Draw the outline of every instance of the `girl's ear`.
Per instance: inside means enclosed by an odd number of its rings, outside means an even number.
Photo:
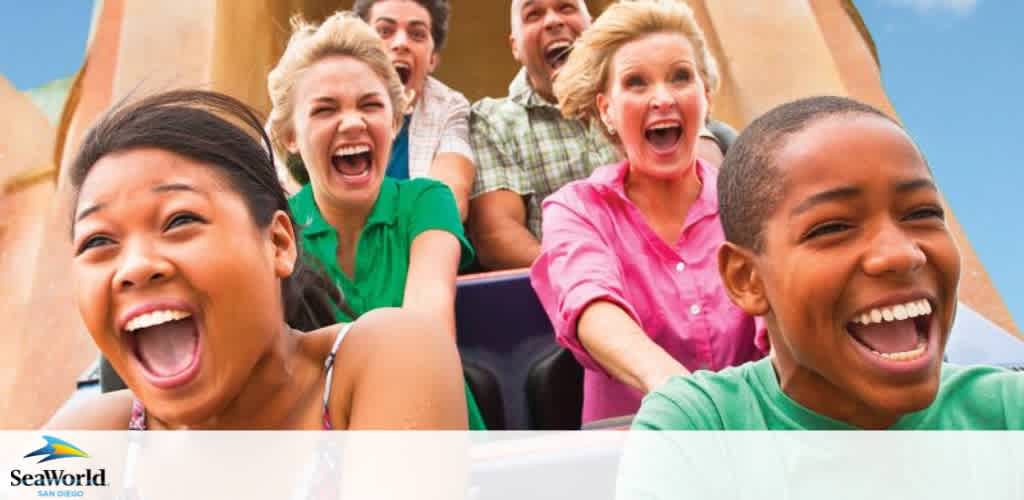
[[[287,151],[292,154],[299,154],[294,128],[291,127],[283,134],[282,141]]]
[[[719,272],[726,291],[732,301],[751,316],[763,316],[769,312],[770,306],[765,294],[763,281],[757,269],[754,253],[748,249],[737,246],[729,242],[725,242],[720,248],[718,254]]]
[[[277,210],[274,215],[268,228],[270,244],[272,248],[275,274],[281,279],[286,278],[292,274],[295,268],[298,251],[295,231],[289,216],[283,210]]]

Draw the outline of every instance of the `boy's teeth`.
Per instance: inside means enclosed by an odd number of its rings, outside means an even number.
[[[871,351],[876,355],[890,360],[899,361],[910,361],[919,358],[925,353],[927,345],[926,341],[922,338],[919,338],[917,346],[913,349],[909,351],[892,353],[883,353],[873,350]]]
[[[874,323],[878,323],[894,321],[899,321],[920,316],[931,314],[932,310],[929,302],[925,299],[919,300],[897,305],[881,308],[875,308],[854,318],[853,322],[858,324],[869,325]]]
[[[130,320],[125,327],[125,331],[132,332],[144,328],[146,328],[173,321],[184,319],[190,317],[191,313],[185,311],[175,310],[159,310],[140,315]]]

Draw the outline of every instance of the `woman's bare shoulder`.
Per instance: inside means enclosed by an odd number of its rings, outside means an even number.
[[[462,398],[461,370],[457,351],[448,334],[440,329],[434,331],[430,320],[419,313],[399,308],[379,308],[362,315],[347,332],[337,352],[330,396],[330,413],[340,428],[355,425],[351,419],[355,417],[352,413],[356,406],[365,410],[371,406],[374,412],[360,411],[364,427],[367,420],[373,421],[369,428],[400,428],[396,423],[393,427],[387,418],[402,414],[414,420],[404,408],[388,408],[390,403],[379,399],[407,400],[407,394],[418,394],[424,397],[431,397],[418,384],[432,385],[437,383],[456,386],[455,396]],[[461,398],[457,409],[464,412],[465,403]],[[442,427],[429,421],[426,427]],[[332,342],[339,327],[335,326],[331,338]],[[451,405],[440,404],[434,406],[444,408]],[[451,378],[451,384],[441,383]],[[432,405],[416,405],[427,408]],[[460,428],[466,427],[463,421]]]
[[[43,427],[47,429],[82,430],[127,430],[131,414],[132,401],[134,397],[130,390],[125,389],[66,403]]]

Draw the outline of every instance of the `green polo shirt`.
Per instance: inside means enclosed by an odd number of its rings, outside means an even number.
[[[289,200],[294,218],[302,228],[302,244],[307,256],[315,259],[343,294],[347,303],[357,315],[381,307],[400,307],[403,301],[412,242],[420,234],[429,230],[447,231],[457,238],[462,248],[460,268],[473,261],[474,252],[465,236],[454,198],[449,188],[438,181],[420,178],[402,181],[384,178],[379,195],[363,229],[357,245],[353,280],[343,273],[337,261],[338,232],[324,218],[316,205],[311,186],[307,185]],[[339,312],[338,321],[351,321],[355,319]]]
[[[301,238],[306,257],[322,268],[343,294],[346,302],[357,315],[382,307],[400,307],[403,302],[412,241],[420,234],[429,230],[447,231],[457,237],[461,247],[460,268],[470,265],[474,258],[474,252],[465,235],[454,198],[449,188],[436,180],[421,178],[400,181],[386,177],[382,183],[379,194],[360,236],[357,245],[353,280],[343,273],[337,261],[338,232],[325,220],[316,204],[310,183],[306,185],[288,201],[294,217],[301,228]],[[482,430],[486,428],[474,398],[467,385],[466,392],[470,430]],[[355,320],[339,310],[336,318],[340,323]]]

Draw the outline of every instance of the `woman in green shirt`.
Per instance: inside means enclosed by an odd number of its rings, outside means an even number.
[[[366,23],[347,12],[338,12],[318,26],[294,20],[294,32],[282,58],[267,79],[273,107],[269,126],[279,156],[300,155],[309,173],[310,183],[289,200],[297,221],[302,225],[308,257],[318,262],[342,292],[351,311],[338,311],[337,320],[346,321],[375,308],[393,306],[419,311],[435,319],[440,330],[455,338],[454,315],[455,278],[459,267],[473,261],[473,251],[464,234],[453,195],[445,185],[429,179],[397,181],[385,177],[393,140],[399,128],[408,98],[378,35]],[[483,421],[467,387],[470,429],[483,429]]]

